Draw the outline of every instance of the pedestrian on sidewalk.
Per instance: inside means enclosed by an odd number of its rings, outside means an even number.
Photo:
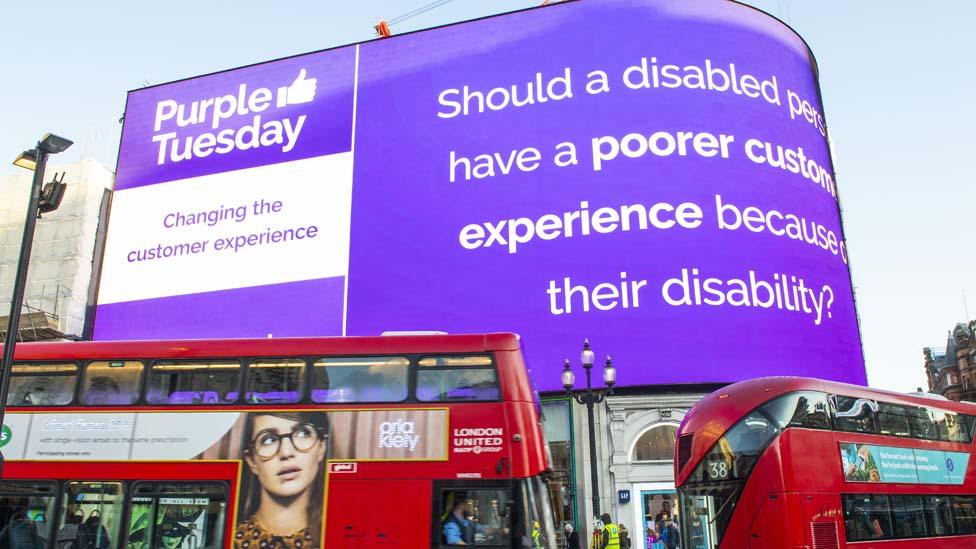
[[[579,537],[579,533],[575,531],[571,523],[568,522],[564,524],[564,530],[566,542],[566,549],[581,549]]]
[[[601,516],[601,521],[604,525],[601,535],[600,549],[621,549],[619,528],[612,521],[612,519],[609,514],[605,513]]]

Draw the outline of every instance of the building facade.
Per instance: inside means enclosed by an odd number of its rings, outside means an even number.
[[[630,534],[633,549],[646,549],[644,532],[661,512],[673,512],[675,500],[673,456],[676,429],[693,404],[717,387],[693,386],[665,386],[623,389],[595,406],[594,428],[596,443],[600,513],[609,513],[616,523],[624,525]],[[553,459],[552,495],[557,521],[572,522],[580,532],[582,540],[589,537],[593,522],[592,488],[586,407],[560,395],[543,398],[544,428]]]
[[[94,161],[86,160],[71,164],[49,166],[46,170],[46,179],[63,172],[67,188],[60,207],[37,220],[17,340],[26,341],[86,338],[91,318],[90,306],[98,278],[98,269],[114,175],[109,169]],[[24,224],[33,176],[30,171],[16,175],[0,177],[0,340],[5,340],[14,279],[21,248]]]
[[[948,335],[945,348],[935,348],[927,347],[923,349],[924,365],[929,387],[929,392],[941,395],[951,400],[976,402],[976,339],[973,334],[976,330],[976,320],[967,323],[958,323]]]

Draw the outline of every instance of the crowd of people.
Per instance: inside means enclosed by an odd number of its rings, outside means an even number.
[[[676,523],[671,515],[663,513],[657,516],[653,525],[648,524],[646,534],[646,546],[650,549],[675,549],[680,547],[680,534]]]
[[[633,545],[630,533],[624,524],[616,524],[608,513],[604,513],[595,524],[595,529],[590,549],[630,549]],[[680,549],[680,533],[676,522],[669,512],[663,511],[655,517],[654,524],[648,524],[645,534],[645,546],[649,549]],[[564,526],[565,549],[583,549],[578,533],[568,521]]]
[[[475,514],[469,494],[459,491],[450,494],[446,501],[446,511],[441,517],[441,543],[447,545],[476,545],[476,536],[502,532],[507,535],[510,528],[492,528],[474,518]],[[594,520],[594,528],[589,545],[585,545],[578,532],[570,521],[562,524],[562,535],[558,545],[562,549],[630,549],[641,546],[640,542],[632,539],[632,534],[624,524],[615,522],[609,513],[604,513]],[[671,514],[671,501],[665,499],[660,510],[653,518],[649,514],[645,520],[646,531],[639,535],[645,535],[643,546],[647,549],[680,549],[680,532],[676,517]],[[539,549],[549,546],[544,542],[546,538],[537,521],[532,521],[531,532],[528,527],[522,530],[515,528],[516,537],[522,541],[521,547]]]

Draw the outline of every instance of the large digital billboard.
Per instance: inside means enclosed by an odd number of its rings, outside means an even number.
[[[763,375],[798,374],[864,384],[865,372],[816,65],[805,43],[783,23],[744,5],[722,1],[587,0],[556,5],[256,65],[129,92],[95,323],[96,340],[378,334],[387,330],[516,331],[523,336],[535,380],[541,389],[558,389],[563,358],[575,356],[586,336],[598,352],[613,354],[622,384],[729,382]]]

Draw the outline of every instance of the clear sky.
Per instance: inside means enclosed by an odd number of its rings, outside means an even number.
[[[827,120],[835,150],[835,162],[857,295],[869,380],[873,386],[903,390],[925,385],[921,348],[945,345],[947,331],[965,318],[963,291],[970,297],[970,318],[976,317],[976,177],[967,164],[976,149],[976,76],[971,21],[976,20],[976,2],[944,0],[936,6],[910,0],[751,0],[754,5],[786,21],[806,39],[818,59]],[[428,4],[431,0],[361,0],[357,2],[287,2],[171,0],[160,4],[109,2],[80,3],[54,0],[29,24],[6,24],[0,34],[0,68],[4,77],[0,148],[12,159],[49,130],[75,140],[76,145],[57,161],[91,158],[114,167],[126,90],[372,38],[372,26],[381,18],[391,19]],[[394,32],[403,32],[538,5],[540,1],[507,0],[456,0],[393,27]],[[16,170],[2,161],[0,176]]]

